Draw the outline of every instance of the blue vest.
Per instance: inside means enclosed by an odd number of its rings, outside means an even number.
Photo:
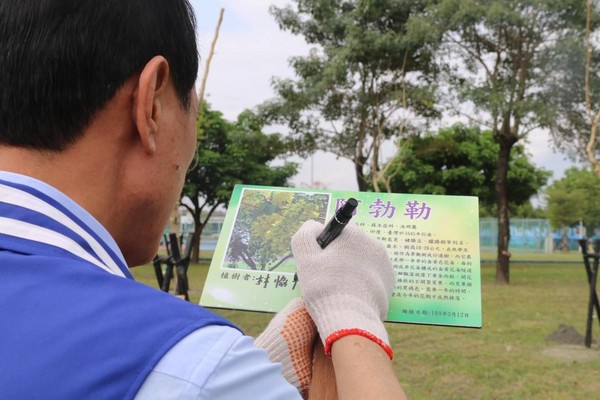
[[[200,307],[133,281],[125,268],[119,251],[104,233],[96,234],[73,204],[63,207],[65,200],[54,203],[37,191],[2,179],[0,173],[0,399],[125,399],[133,398],[150,372],[171,347],[191,332],[207,325],[232,325],[223,318]],[[52,219],[32,207],[17,204],[22,193],[41,199],[55,209],[48,211]],[[99,267],[94,260],[100,260],[100,265],[115,264],[122,273],[111,273]],[[37,236],[29,241],[24,228],[31,227]],[[109,262],[102,261],[107,254],[113,259]],[[54,215],[57,209],[65,218]],[[76,227],[66,220],[77,222]]]

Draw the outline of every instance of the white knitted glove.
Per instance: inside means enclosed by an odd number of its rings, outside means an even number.
[[[325,227],[316,221],[306,221],[292,239],[292,251],[297,264],[297,272],[306,307],[314,320],[323,342],[326,354],[330,355],[332,345],[336,340],[348,335],[360,335],[370,339],[379,344],[392,359],[393,354],[383,322],[387,314],[390,296],[395,285],[395,273],[386,250],[382,244],[351,222],[324,250],[315,240]]]
[[[269,354],[270,361],[282,364],[283,375],[287,381],[297,388],[304,399],[308,398],[309,389],[312,376],[313,356],[313,348],[317,333],[315,325],[306,309],[302,298],[295,298],[284,309],[275,315],[265,330],[255,341],[255,346],[265,349]]]

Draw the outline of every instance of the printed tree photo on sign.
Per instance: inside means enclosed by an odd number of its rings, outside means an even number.
[[[293,235],[306,220],[311,219],[324,223],[330,195],[323,193],[312,193],[266,190],[245,189],[242,195],[241,203],[235,221],[230,239],[226,256],[222,268],[262,271],[295,272],[295,264],[292,260],[290,240]]]

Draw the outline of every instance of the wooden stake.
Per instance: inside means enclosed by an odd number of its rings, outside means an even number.
[[[317,338],[315,348],[313,370],[311,385],[309,395],[309,400],[337,400],[338,398],[335,376],[332,360],[326,355],[320,338]]]

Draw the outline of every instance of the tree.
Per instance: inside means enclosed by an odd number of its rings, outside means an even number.
[[[197,119],[198,142],[200,149],[199,154],[187,174],[181,204],[189,210],[193,217],[195,229],[192,245],[193,249],[192,258],[198,260],[200,237],[203,229],[211,216],[218,207],[227,205],[235,184],[248,184],[272,186],[287,186],[288,179],[297,173],[297,164],[286,163],[282,166],[270,166],[271,162],[287,151],[280,136],[276,134],[268,135],[262,132],[263,124],[260,118],[248,111],[239,115],[235,124],[225,120],[220,112],[211,110],[209,105],[205,102],[200,109]]]
[[[297,231],[306,219],[312,219],[324,221],[327,209],[329,195],[323,194],[309,194],[301,192],[269,191],[263,190],[245,190],[233,229],[226,259],[227,267],[236,269],[243,268],[264,271],[282,270],[283,263],[292,257],[289,238]],[[293,266],[287,272],[295,271]]]
[[[555,227],[564,227],[582,221],[588,233],[588,236],[592,236],[600,227],[600,204],[598,201],[600,194],[600,178],[592,171],[588,169],[580,169],[573,167],[565,171],[564,177],[550,185],[546,191],[548,207],[548,214],[551,224]]]
[[[561,246],[563,251],[568,251],[568,239],[567,234],[569,225],[572,225],[580,221],[583,216],[584,212],[580,205],[585,199],[584,193],[580,190],[570,191],[560,188],[548,188],[546,191],[548,198],[547,209],[547,213],[552,229],[561,228],[562,236]]]
[[[542,94],[548,90],[547,76],[552,76],[552,65],[549,61],[557,55],[557,43],[564,37],[582,28],[585,17],[585,5],[579,0],[483,0],[479,1],[441,0],[427,11],[425,17],[444,34],[439,54],[448,78],[449,94],[455,94],[451,104],[463,104],[467,102],[474,110],[467,113],[468,117],[479,124],[490,128],[494,138],[499,143],[496,183],[498,227],[498,242],[496,283],[509,284],[509,213],[508,180],[510,154],[515,144],[526,137],[528,133],[537,128],[550,125],[552,117]]]
[[[496,198],[496,171],[498,164],[498,146],[490,131],[482,132],[477,128],[458,124],[446,129],[442,129],[438,133],[404,139],[400,141],[401,152],[391,163],[394,173],[390,186],[394,192],[448,195],[461,195],[478,196],[480,203],[480,214],[485,215],[495,208]],[[531,197],[546,183],[552,172],[537,168],[529,162],[523,145],[516,145],[511,153],[509,162],[510,168],[506,181],[510,187],[510,208],[514,212],[521,206],[528,203]]]
[[[553,108],[556,116],[551,126],[551,130],[556,146],[569,154],[572,159],[586,160],[596,173],[600,176],[600,164],[598,160],[598,126],[600,122],[600,50],[598,46],[598,25],[600,21],[597,8],[592,6],[592,0],[587,0],[585,29],[581,29],[566,37],[558,43],[560,49],[554,61],[554,69],[555,73],[549,80],[552,89],[546,97],[547,104]]]
[[[372,177],[377,176],[381,167],[380,155],[382,143],[410,129],[409,119],[416,124],[418,115],[425,116],[435,115],[430,74],[432,66],[431,55],[425,44],[434,39],[426,25],[410,25],[410,17],[424,8],[429,1],[371,0],[294,0],[295,10],[290,6],[283,8],[272,7],[271,12],[282,29],[304,37],[313,47],[307,57],[295,57],[290,62],[298,79],[273,79],[278,98],[263,105],[261,110],[274,121],[288,124],[298,151],[325,150],[353,161],[359,190],[367,190]]]

